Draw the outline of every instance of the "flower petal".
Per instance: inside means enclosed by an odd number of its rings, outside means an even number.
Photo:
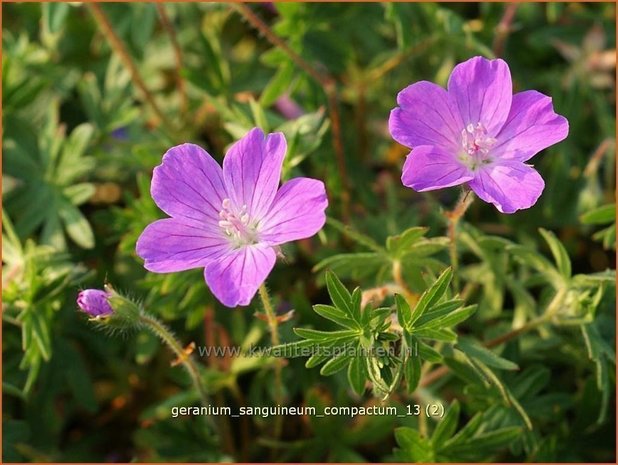
[[[220,302],[229,307],[235,307],[239,305],[248,305],[261,284],[263,283],[275,264],[276,254],[273,248],[258,244],[237,249],[227,254],[220,259],[210,263],[205,270],[205,279],[212,292]]]
[[[207,152],[197,145],[187,143],[173,147],[166,152],[160,165],[154,169],[151,187],[151,194],[155,202],[164,212],[173,217],[186,218],[202,222],[218,222],[218,215],[221,208],[221,204],[226,195],[221,168],[217,163]]]
[[[108,293],[102,290],[94,289],[86,289],[78,293],[77,304],[81,310],[93,317],[95,317],[111,315],[114,311],[108,300],[110,296]]]
[[[456,159],[454,155],[438,147],[430,146],[417,146],[407,157],[403,169],[401,181],[404,185],[413,189],[419,192],[428,191],[458,185],[471,180],[473,176],[469,170]]]
[[[147,226],[138,239],[136,247],[137,255],[145,260],[144,267],[150,271],[163,273],[181,271],[205,266],[213,260],[221,256],[230,250],[230,245],[218,227],[206,225],[184,218],[169,218],[156,221]]]
[[[494,204],[500,212],[509,214],[521,209],[525,209],[534,205],[542,193],[545,184],[539,173],[531,166],[515,160],[504,160],[486,167],[478,171],[475,179],[468,184],[482,200]]]
[[[555,113],[553,107],[551,98],[534,90],[517,93],[513,96],[512,105],[506,122],[497,137],[498,143],[492,149],[492,154],[505,159],[514,159],[523,162],[528,160],[542,150],[566,138],[569,131],[568,121],[562,116]]]
[[[326,219],[325,212],[328,202],[323,182],[308,178],[295,178],[283,184],[277,193],[272,205],[261,226],[260,240],[264,241],[272,245],[276,245],[295,240],[306,238],[315,235],[323,226]]]
[[[275,133],[265,136],[262,130],[258,128],[254,128],[230,148],[223,161],[223,173],[225,184],[231,200],[239,209],[246,205],[249,216],[255,219],[260,219],[266,213],[276,194],[280,179],[282,165],[286,152],[287,147],[285,138],[282,133]]]
[[[489,135],[495,136],[499,131],[507,119],[511,105],[512,95],[512,84],[510,71],[507,64],[502,59],[488,60],[482,57],[474,57],[456,66],[449,78],[448,85],[448,93],[461,116],[464,125],[462,129],[469,124],[482,123]]]
[[[463,123],[457,109],[453,106],[445,89],[435,84],[425,81],[421,81],[404,88],[397,96],[398,107],[391,111],[389,121],[389,129],[392,136],[397,142],[410,148],[422,145],[434,145],[449,150],[457,150],[461,140],[461,131],[464,127]]]

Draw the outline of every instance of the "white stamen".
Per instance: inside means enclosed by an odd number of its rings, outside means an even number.
[[[250,224],[251,219],[248,213],[248,209],[247,205],[243,205],[240,209],[234,208],[230,199],[227,198],[222,201],[222,208],[218,215],[221,219],[218,224],[229,238],[233,245],[237,247],[257,243],[258,239],[257,235],[256,224]]]
[[[488,135],[487,131],[483,124],[479,122],[475,125],[471,123],[466,126],[461,132],[462,138],[462,145],[463,151],[460,156],[460,160],[464,162],[469,168],[473,170],[477,168],[479,164],[486,164],[491,162],[489,155],[490,149],[496,144],[497,140]]]

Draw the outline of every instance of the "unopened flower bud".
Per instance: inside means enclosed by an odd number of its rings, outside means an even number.
[[[103,317],[111,315],[113,313],[113,309],[110,304],[109,301],[110,294],[102,290],[94,289],[87,289],[79,292],[77,299],[77,304],[80,309],[92,317]]]

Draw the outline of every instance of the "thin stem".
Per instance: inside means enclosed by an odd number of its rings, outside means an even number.
[[[197,365],[190,355],[186,354],[181,344],[175,338],[168,328],[157,319],[143,312],[139,317],[140,322],[147,328],[155,334],[160,337],[162,341],[168,345],[168,346],[187,370],[204,406],[209,406],[210,402],[208,396],[202,382]]]
[[[164,4],[156,3],[156,7],[160,16],[162,25],[168,34],[170,38],[174,51],[176,66],[176,78],[177,86],[180,98],[180,110],[183,115],[187,112],[187,98],[185,82],[182,76],[181,69],[182,71],[182,52],[173,26],[165,10]]]
[[[527,323],[523,326],[510,331],[502,335],[488,341],[484,343],[484,346],[488,348],[492,348],[502,344],[511,340],[549,321],[550,318],[544,315]]]
[[[270,27],[253,12],[250,7],[243,3],[235,3],[231,5],[274,46],[279,48],[301,69],[317,82],[325,91],[331,123],[332,142],[337,161],[337,166],[341,177],[342,187],[341,199],[342,203],[342,215],[345,223],[349,222],[350,185],[345,160],[345,154],[342,140],[341,127],[341,121],[339,112],[337,87],[335,79],[324,71],[319,71],[299,55],[284,41],[275,34]]]
[[[280,345],[280,340],[278,330],[278,320],[274,310],[265,284],[262,284],[259,289],[259,294],[261,298],[270,332],[271,340],[272,347]],[[283,401],[282,366],[278,358],[275,365],[275,398],[277,403],[281,405]],[[274,438],[277,439],[280,437],[282,425],[282,417],[277,415],[275,422]]]
[[[280,341],[278,331],[278,321],[272,305],[268,291],[264,283],[259,287],[259,293],[263,304],[269,327],[271,334],[271,341],[273,346],[279,345]]]
[[[596,174],[603,156],[607,153],[607,154],[612,153],[612,147],[615,143],[615,139],[608,137],[602,141],[589,158],[589,160],[582,174],[586,177],[590,177]]]
[[[404,296],[409,305],[413,308],[418,300],[419,296],[415,293],[409,289],[403,277],[401,266],[401,262],[398,260],[394,260],[392,264],[392,272],[393,278],[398,287],[404,292]]]
[[[501,56],[503,51],[506,40],[512,29],[512,23],[515,17],[516,12],[519,5],[516,3],[511,3],[505,6],[504,13],[496,29],[496,35],[492,47],[494,55],[497,57]]]
[[[455,208],[452,211],[444,213],[448,220],[449,251],[451,264],[453,270],[454,284],[456,290],[459,290],[459,279],[457,271],[458,267],[458,262],[457,243],[456,236],[458,223],[474,200],[474,196],[470,190],[465,190],[462,193]]]
[[[133,81],[143,95],[145,99],[152,108],[155,114],[160,121],[169,128],[174,128],[170,121],[161,110],[157,104],[153,95],[148,89],[130,55],[121,40],[115,32],[108,18],[101,8],[98,3],[89,3],[89,7],[94,18],[101,31],[108,41],[113,50],[117,53],[122,61],[129,71]]]

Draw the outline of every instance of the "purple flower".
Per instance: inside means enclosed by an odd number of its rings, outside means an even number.
[[[475,57],[455,67],[448,81],[448,90],[427,81],[414,83],[400,92],[397,97],[398,106],[390,113],[389,126],[392,137],[398,142],[413,149],[407,158],[403,168],[402,183],[420,192],[438,189],[466,183],[482,200],[494,204],[501,213],[509,213],[534,206],[544,188],[544,181],[536,170],[526,162],[540,151],[566,138],[568,131],[568,121],[553,111],[551,98],[536,91],[525,91],[513,95],[509,66],[502,60],[490,60],[480,57]]]
[[[77,299],[77,304],[81,310],[93,317],[107,316],[112,314],[113,310],[108,300],[110,294],[102,290],[94,289],[87,289],[79,292]]]
[[[226,306],[247,305],[273,268],[279,244],[309,237],[320,231],[325,222],[325,209],[328,204],[324,184],[320,181],[307,178],[294,178],[278,188],[283,160],[286,152],[286,141],[282,133],[265,134],[259,129],[255,128],[230,148],[223,160],[223,170],[208,153],[198,146],[191,144],[183,144],[172,148],[164,155],[162,164],[155,168],[151,188],[151,194],[157,205],[172,218],[155,221],[146,228],[137,240],[136,253],[145,260],[144,267],[150,271],[164,273],[203,267],[206,282],[215,296]]]

